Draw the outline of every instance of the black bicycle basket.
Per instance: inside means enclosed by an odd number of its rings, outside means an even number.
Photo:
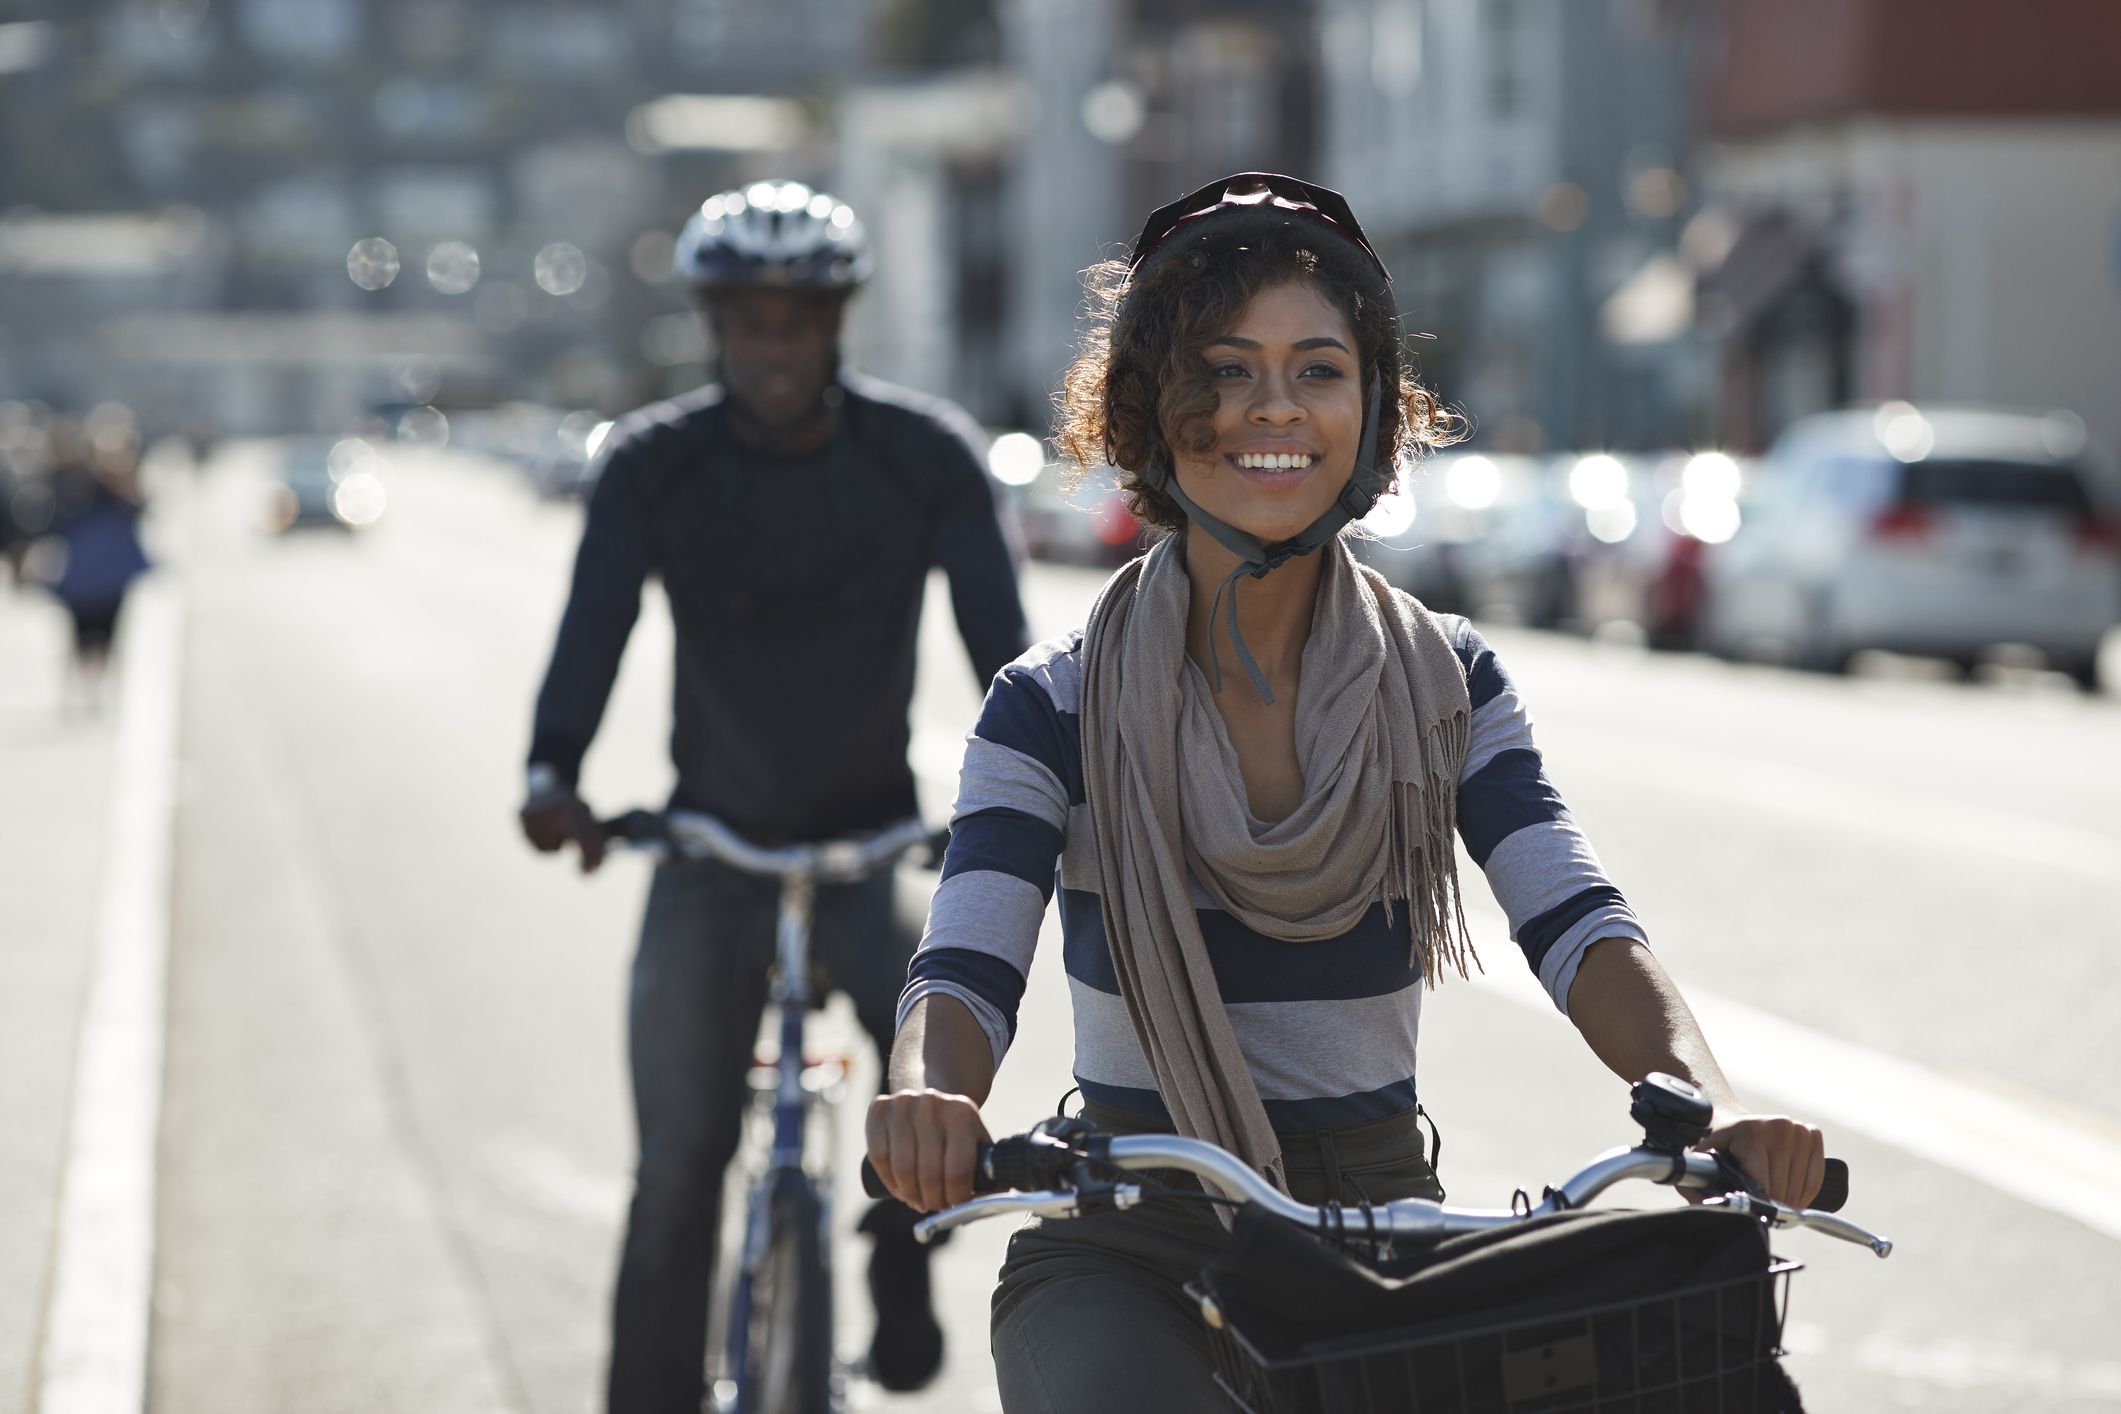
[[[1790,1277],[1799,1265],[1772,1258],[1761,1225],[1734,1214],[1691,1210],[1568,1214],[1442,1242],[1413,1259],[1374,1269],[1255,1209],[1240,1216],[1230,1246],[1189,1290],[1206,1320],[1219,1381],[1238,1408],[1257,1414],[1533,1414],[1797,1414],[1802,1404],[1778,1361]]]

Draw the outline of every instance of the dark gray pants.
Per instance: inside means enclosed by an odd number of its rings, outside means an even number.
[[[697,1414],[701,1406],[709,1304],[721,1223],[724,1172],[737,1148],[749,1095],[747,1080],[774,955],[779,885],[712,862],[673,861],[656,868],[632,972],[629,1007],[629,1048],[640,1156],[615,1294],[608,1402],[612,1414]],[[812,960],[831,986],[846,992],[881,1054],[889,1050],[897,999],[917,935],[899,915],[889,871],[859,884],[819,889],[812,940]]]
[[[1198,1310],[1182,1291],[1222,1247],[1226,1232],[1206,1205],[1153,1205],[1071,1219],[1037,1219],[1013,1236],[993,1300],[992,1344],[1002,1405],[1011,1414],[1222,1414],[1231,1406],[1214,1382],[1211,1357]],[[1410,1115],[1325,1135],[1284,1135],[1283,1143],[1292,1194],[1302,1201],[1386,1201],[1406,1197],[1442,1198],[1442,1190],[1426,1158],[1415,1116]],[[1142,1128],[1140,1121],[1092,1105],[1085,1114],[1102,1127],[1121,1133]]]

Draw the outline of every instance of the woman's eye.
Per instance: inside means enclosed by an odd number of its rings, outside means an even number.
[[[1232,362],[1216,365],[1210,370],[1213,377],[1244,376],[1247,372],[1245,366],[1239,363]]]
[[[1337,378],[1343,376],[1343,371],[1338,366],[1331,363],[1321,362],[1309,366],[1305,371],[1305,376],[1320,376],[1330,378]]]

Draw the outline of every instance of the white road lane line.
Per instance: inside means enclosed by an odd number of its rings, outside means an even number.
[[[1824,1128],[1845,1127],[2117,1239],[2121,1239],[2121,1127],[2058,1101],[2033,1103],[1816,1030],[1683,982],[1683,991],[1728,1079],[1749,1100],[1768,1098]],[[1525,967],[1512,965],[1506,949],[1490,949],[1499,962],[1476,984],[1493,994],[1551,1013],[1554,1003]],[[1467,913],[1484,939],[1508,935],[1501,913],[1468,895]]]
[[[1625,776],[1632,786],[1667,789],[1696,798],[1708,793],[1735,807],[1758,806],[1835,830],[1873,836],[1955,857],[1973,854],[1998,856],[2031,866],[2083,874],[2106,884],[2121,879],[2121,838],[2028,815],[1885,788],[1819,770],[1593,728],[1555,727],[1552,737],[1568,744],[1552,756],[1570,771],[1607,771]]]
[[[134,592],[119,651],[121,693],[116,721],[112,808],[92,965],[78,1048],[50,1288],[38,1361],[37,1414],[134,1414],[145,1405],[155,1229],[156,1151],[163,1059],[173,817],[176,793],[183,589],[173,578],[153,576]]]

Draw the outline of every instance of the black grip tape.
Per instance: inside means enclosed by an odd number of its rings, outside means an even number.
[[[981,1142],[976,1153],[974,1175],[974,1193],[981,1194],[1005,1190],[1013,1185],[989,1178],[993,1170],[990,1161],[997,1148]],[[892,1196],[869,1158],[865,1155],[860,1164],[861,1182],[866,1195],[873,1199],[882,1199]]]
[[[1824,1178],[1819,1192],[1811,1205],[1812,1210],[1827,1212],[1838,1212],[1845,1204],[1849,1195],[1849,1174],[1846,1162],[1837,1158],[1826,1158],[1824,1168]]]

